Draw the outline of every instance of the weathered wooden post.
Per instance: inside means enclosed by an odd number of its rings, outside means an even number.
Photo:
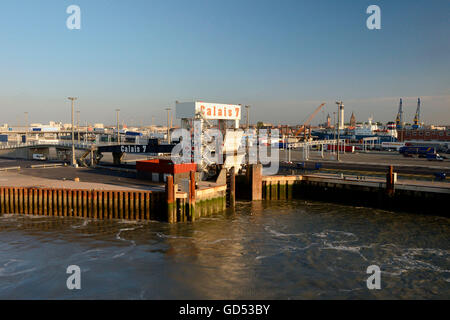
[[[189,191],[189,197],[188,202],[189,210],[189,214],[191,221],[195,221],[196,217],[196,208],[195,210],[196,202],[196,188],[195,173],[194,171],[190,171]]]
[[[236,188],[235,178],[236,180],[235,171],[235,167],[231,167],[229,177],[230,181],[229,200],[230,209],[231,208],[235,208],[236,197],[236,193],[235,186]]]
[[[388,172],[386,176],[386,192],[388,196],[393,196],[395,192],[395,183],[394,174],[394,170],[393,166],[389,166],[389,168]]]
[[[174,191],[173,176],[169,175],[167,178],[165,188],[167,208],[167,221],[170,223],[174,223],[174,213],[176,208],[175,197]]]
[[[119,209],[119,203],[118,201],[119,193],[120,192],[116,191],[114,193],[113,191],[114,197],[114,218],[117,219],[119,218],[119,213],[118,215]]]
[[[150,192],[146,192],[145,195],[145,218],[146,220],[150,220],[150,208],[151,194]]]
[[[257,201],[262,200],[262,165],[260,164],[254,164],[250,166],[250,173],[251,195],[251,200],[253,201]]]

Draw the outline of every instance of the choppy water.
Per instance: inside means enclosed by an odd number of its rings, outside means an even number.
[[[450,298],[450,218],[394,213],[385,211],[312,202],[295,201],[289,203],[281,202],[261,203],[239,203],[237,211],[202,219],[192,224],[171,225],[153,222],[98,221],[60,218],[44,218],[7,215],[0,217],[0,299],[259,299],[351,299]],[[66,286],[66,267],[76,264],[81,267],[81,290],[69,291]],[[368,290],[366,284],[366,268],[372,264],[381,267],[381,290]]]

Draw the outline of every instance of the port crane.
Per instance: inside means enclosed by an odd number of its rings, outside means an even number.
[[[325,105],[325,103],[322,103],[307,119],[301,127],[295,132],[294,136],[297,136],[302,133],[305,132],[306,128],[314,118]]]
[[[420,124],[420,114],[421,102],[420,98],[418,98],[417,107],[416,113],[413,121],[413,125],[412,128],[415,129],[419,129],[421,125]]]

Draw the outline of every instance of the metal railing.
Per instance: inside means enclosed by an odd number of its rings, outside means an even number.
[[[7,143],[6,145],[4,144],[0,145],[0,150],[11,149],[27,147],[44,146],[58,146],[71,148],[72,147],[72,143],[71,142],[59,141],[32,141],[23,143],[22,142],[11,144]],[[75,143],[75,148],[80,149],[89,149],[96,143],[86,143],[82,142],[84,143]]]

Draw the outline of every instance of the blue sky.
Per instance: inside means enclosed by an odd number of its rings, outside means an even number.
[[[70,106],[66,96],[77,96],[82,121],[114,123],[116,107],[121,109],[121,117],[129,124],[150,124],[152,115],[158,123],[165,120],[165,107],[174,105],[174,100],[185,101],[201,100],[216,102],[250,104],[252,109],[251,119],[277,123],[300,123],[322,102],[327,102],[326,110],[313,123],[323,120],[326,113],[334,111],[336,99],[342,99],[346,106],[346,119],[353,110],[359,120],[365,120],[371,115],[383,122],[395,119],[399,97],[405,98],[405,118],[412,122],[417,96],[423,99],[423,119],[429,123],[450,124],[450,0],[383,1],[345,0],[341,1],[261,0],[178,0],[153,1],[91,0],[3,0],[0,5],[0,106],[4,112],[0,123],[15,123],[23,121],[23,112],[28,111],[31,122],[70,121]],[[374,3],[381,7],[382,29],[371,31],[366,28],[366,7]],[[81,30],[67,30],[66,25],[66,9],[71,3],[81,7]]]

